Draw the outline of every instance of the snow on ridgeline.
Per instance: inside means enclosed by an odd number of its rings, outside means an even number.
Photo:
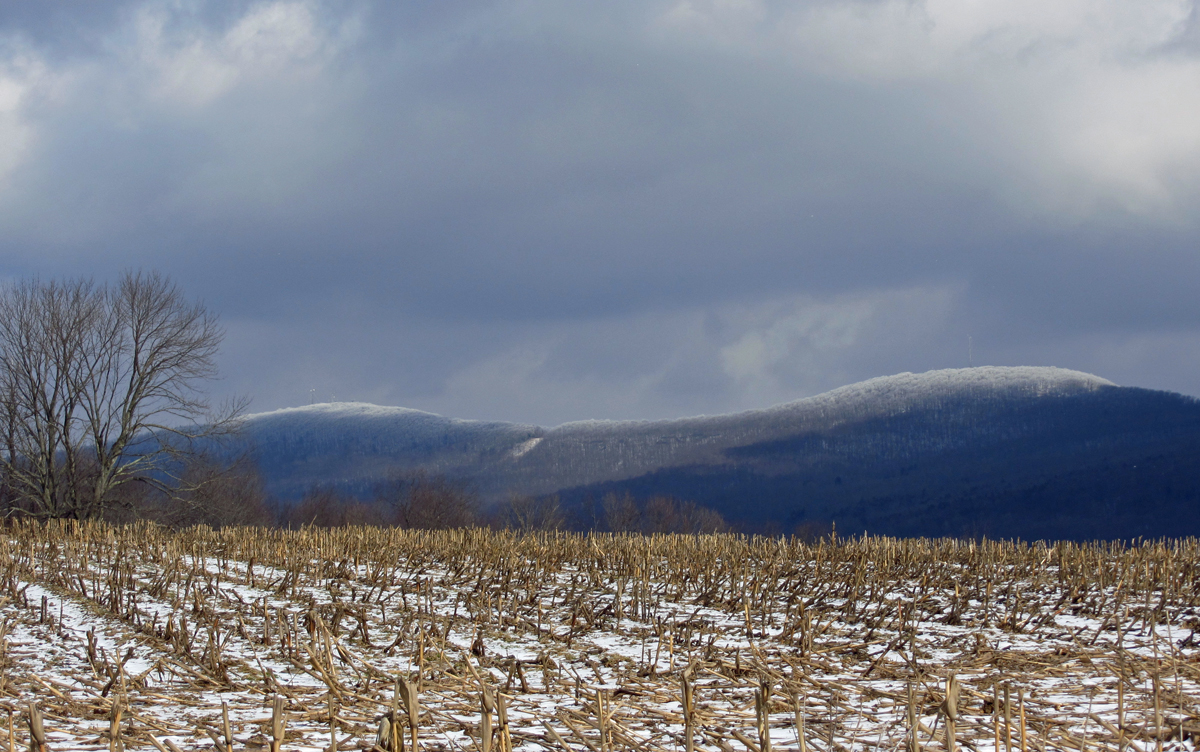
[[[1116,386],[1110,382],[1086,373],[1051,367],[983,367],[932,371],[921,374],[906,373],[873,379],[768,408],[728,414],[655,421],[583,421],[567,423],[545,431],[545,440],[520,456],[517,463],[526,471],[522,482],[539,492],[637,476],[671,466],[727,463],[729,449],[776,441],[916,410],[973,410],[972,403],[1004,404],[1048,397],[1064,397]]]
[[[260,457],[269,461],[296,461],[308,457],[337,455],[374,456],[409,456],[415,461],[429,462],[434,455],[459,457],[455,462],[472,461],[480,455],[493,451],[501,451],[540,434],[540,428],[520,424],[449,418],[423,411],[399,407],[390,407],[354,402],[337,402],[289,408],[245,416],[241,423],[246,434],[257,447]]]
[[[384,406],[361,402],[333,402],[294,407],[289,407],[265,412],[249,414],[243,417],[243,421],[258,422],[282,419],[300,425],[307,423],[323,423],[329,420],[390,420],[399,419],[430,422],[443,422],[461,424],[490,425],[488,421],[449,418],[433,413],[404,407]]]
[[[737,422],[749,420],[790,418],[802,414],[820,414],[831,417],[839,412],[880,414],[903,409],[918,401],[942,397],[974,395],[1004,395],[1032,397],[1065,396],[1118,385],[1103,378],[1084,372],[1054,367],[1012,367],[989,366],[976,368],[935,370],[917,374],[908,372],[870,379],[809,397],[765,408],[733,413],[654,421],[624,421],[592,420],[569,422],[552,429],[555,434],[642,428]]]
[[[873,403],[882,405],[908,401],[925,397],[973,394],[1018,394],[1030,397],[1063,396],[1117,386],[1113,382],[1084,372],[1054,367],[1009,367],[987,366],[974,368],[934,370],[919,374],[905,373],[877,378],[838,388],[813,397],[767,409],[786,409],[794,405],[823,403],[827,405]]]
[[[881,407],[906,403],[920,398],[964,394],[1020,394],[1026,396],[1063,396],[1117,385],[1103,378],[1080,371],[1054,367],[986,367],[935,370],[917,374],[908,372],[875,378],[838,388],[813,396],[769,407],[741,412],[661,420],[614,420],[596,419],[567,422],[550,430],[558,432],[605,428],[645,426],[697,421],[725,420],[812,408],[828,410],[841,406],[860,406],[873,403]],[[450,418],[421,410],[359,402],[334,402],[287,408],[247,415],[242,419],[248,424],[287,423],[295,430],[328,427],[332,422],[393,421],[429,427],[450,427],[489,430],[512,428],[528,430],[539,428],[531,425],[469,419]],[[537,442],[521,447],[520,455],[530,450]]]

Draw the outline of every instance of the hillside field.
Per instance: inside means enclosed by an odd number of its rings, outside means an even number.
[[[674,750],[725,752],[902,750],[1195,749],[1200,735],[1200,541],[1189,539],[1134,544],[1035,544],[977,541],[872,538],[816,541],[740,536],[641,536],[349,528],[332,530],[190,529],[176,533],[147,525],[11,524],[0,532],[0,707],[10,710],[0,743],[28,750],[32,727],[50,750],[179,749],[393,750],[404,746],[443,752]]]

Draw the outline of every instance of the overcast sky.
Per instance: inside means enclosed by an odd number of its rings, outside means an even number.
[[[1200,21],[1192,4],[1175,0],[929,0],[925,2],[704,0],[288,1],[5,0],[0,13],[0,277],[93,275],[103,280],[131,267],[161,269],[220,315],[227,330],[216,393],[249,395],[256,411],[336,398],[414,407],[453,416],[552,424],[584,418],[659,418],[769,406],[874,376],[968,365],[1054,365],[1088,371],[1123,384],[1200,394]]]

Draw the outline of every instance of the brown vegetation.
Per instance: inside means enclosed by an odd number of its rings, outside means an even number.
[[[602,500],[603,523],[601,529],[609,532],[655,534],[679,533],[684,534],[718,533],[727,531],[729,527],[720,513],[690,501],[683,501],[667,496],[654,496],[639,504],[629,493],[620,495],[609,493]]]
[[[0,692],[20,714],[44,716],[43,741],[104,737],[127,744],[205,744],[400,749],[401,740],[432,750],[692,750],[861,749],[1123,749],[1142,752],[1196,738],[1200,682],[1200,541],[1084,545],[875,539],[817,542],[724,535],[656,536],[363,528],[284,530],[197,527],[173,533],[158,527],[19,523],[6,529],[0,547]]]
[[[466,488],[442,476],[433,476],[423,473],[397,476],[379,487],[377,494],[377,502],[389,510],[393,524],[401,528],[431,530],[459,528],[470,526],[478,522],[480,509],[478,498]]]
[[[567,519],[557,495],[545,496],[540,497],[514,494],[498,505],[493,514],[492,527],[523,532],[562,530],[566,527]]]

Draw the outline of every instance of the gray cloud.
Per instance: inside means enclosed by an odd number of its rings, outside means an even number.
[[[162,268],[223,314],[229,330],[220,390],[250,393],[262,410],[331,395],[432,409],[449,414],[551,423],[586,417],[659,417],[761,406],[880,374],[966,364],[968,336],[981,363],[1069,365],[1125,383],[1200,393],[1193,346],[1199,333],[1196,212],[1200,159],[1200,73],[1193,6],[1183,2],[962,5],[954,2],[689,0],[578,6],[554,2],[161,2],[16,3],[0,25],[0,275],[108,274],[131,265]]]

